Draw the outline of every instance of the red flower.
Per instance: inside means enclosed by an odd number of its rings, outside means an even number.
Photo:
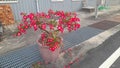
[[[60,25],[56,28],[60,31],[61,31],[62,34],[63,32],[64,31],[62,26]]]
[[[21,34],[21,32],[19,32],[18,31],[17,36],[20,36]]]
[[[42,25],[41,23],[41,27],[44,31],[46,28],[46,24],[44,22]]]
[[[25,20],[28,18],[25,14],[23,17],[24,21]]]
[[[31,14],[30,12],[29,17],[31,21],[34,17],[34,14],[32,13]]]
[[[21,27],[20,32],[25,33],[26,31],[26,30],[22,28]]]
[[[54,39],[53,38],[49,38],[48,37],[47,42],[53,42]]]
[[[36,24],[32,27],[34,27],[34,31],[36,31],[38,28]]]
[[[27,25],[23,26],[26,28],[24,29],[28,29],[29,26]]]
[[[75,24],[75,26],[77,29],[80,28],[80,24]]]
[[[46,15],[47,14],[43,12],[41,13],[40,14],[41,17],[45,17]]]
[[[30,22],[32,23],[30,23],[33,27],[36,23],[36,20],[31,20]]]
[[[24,25],[22,23],[18,26],[22,27]]]
[[[74,17],[70,19],[71,22],[75,22],[80,21],[80,19],[76,17]]]
[[[49,19],[50,17],[50,15],[46,15],[46,18]]]
[[[49,50],[54,51],[55,51],[55,47],[50,47]]]
[[[46,34],[44,33],[41,34],[41,39],[44,40],[45,40]]]

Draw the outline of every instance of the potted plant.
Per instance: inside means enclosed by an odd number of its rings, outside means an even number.
[[[28,28],[32,28],[35,30],[33,31],[41,30],[42,34],[41,32],[40,37],[37,41],[37,44],[38,42],[40,48],[40,52],[43,58],[46,62],[52,62],[56,60],[59,55],[60,49],[62,45],[63,40],[61,36],[62,33],[66,32],[66,29],[69,33],[70,32],[74,30],[78,30],[76,29],[80,28],[80,24],[78,22],[81,20],[77,17],[76,13],[69,12],[59,11],[54,11],[50,9],[48,12],[48,13],[41,12],[39,13],[28,13],[30,14],[21,13],[22,17],[22,22],[18,27],[18,33],[17,31],[16,36],[19,36],[25,33]]]

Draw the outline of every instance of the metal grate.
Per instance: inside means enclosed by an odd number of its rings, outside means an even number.
[[[84,27],[76,31],[69,33],[68,34],[64,36],[64,40],[70,43],[70,45],[68,46],[69,45],[65,45],[65,49],[69,47],[72,47],[72,46],[77,45],[86,40],[104,31],[104,30],[94,28],[90,27]]]
[[[42,60],[40,56],[39,51],[37,45],[32,45],[34,46],[29,46],[13,51],[8,53],[2,56],[0,56],[0,64],[1,68],[27,68],[31,67],[31,64],[38,61]]]
[[[1,56],[0,57],[0,68],[30,68],[32,64],[38,61],[43,61],[40,55],[40,53],[37,45],[31,45],[29,46],[28,46],[21,48],[20,49],[9,52]],[[69,44],[70,45],[72,44],[70,43],[66,41],[64,43],[66,44],[64,45],[68,45],[64,47],[67,48],[65,49],[69,48]]]
[[[99,29],[106,30],[115,26],[119,24],[120,24],[119,22],[112,21],[106,20],[102,20],[104,21],[101,21],[97,23],[90,25],[90,27],[98,28]]]

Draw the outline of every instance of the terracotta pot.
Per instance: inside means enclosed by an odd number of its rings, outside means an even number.
[[[61,48],[60,47],[58,48],[54,51],[49,50],[49,47],[45,46],[43,46],[38,42],[40,53],[45,62],[46,63],[50,63],[48,62],[52,63],[56,61],[59,55]]]

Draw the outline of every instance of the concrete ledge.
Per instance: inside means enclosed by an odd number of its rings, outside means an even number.
[[[87,52],[92,49],[95,48],[101,44],[110,37],[119,31],[120,31],[120,25],[118,25],[105,31],[87,40],[69,49],[62,53],[61,54],[59,57],[59,58],[55,64],[57,67],[58,68],[64,68],[65,65],[67,65],[71,64],[80,59],[84,57]]]
[[[85,6],[87,7],[82,7],[82,9],[83,11],[90,12],[90,13],[95,11],[95,8],[90,6]]]

